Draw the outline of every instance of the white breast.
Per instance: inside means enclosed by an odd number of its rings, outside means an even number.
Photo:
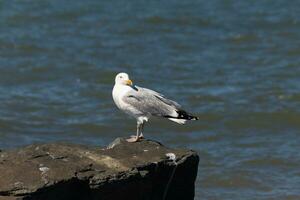
[[[118,108],[122,110],[128,114],[133,115],[136,113],[134,108],[123,101],[123,97],[129,92],[133,90],[132,88],[124,85],[115,85],[112,93],[114,101]]]
[[[121,85],[115,85],[112,92],[113,99],[118,108],[128,114],[136,118],[139,118],[142,114],[141,112],[135,109],[135,107],[130,105],[126,103],[122,100],[125,95],[127,95],[127,93],[133,90],[132,88],[127,86]]]
[[[127,86],[119,85],[114,85],[114,87],[112,93],[113,99],[118,108],[121,109],[126,105],[123,104],[125,104],[122,100],[122,99],[131,88]]]

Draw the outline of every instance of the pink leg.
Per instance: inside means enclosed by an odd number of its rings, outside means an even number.
[[[143,139],[143,136],[141,132],[143,128],[143,123],[137,122],[137,131],[136,136],[131,136],[131,138],[127,139],[126,140],[126,141],[131,143],[139,141],[142,137]]]

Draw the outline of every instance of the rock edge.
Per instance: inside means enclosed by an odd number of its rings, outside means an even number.
[[[194,198],[195,187],[194,186],[197,174],[199,158],[196,152],[190,150],[180,149],[171,149],[164,146],[157,142],[149,140],[145,140],[135,143],[128,143],[123,138],[118,138],[105,149],[97,147],[90,147],[82,145],[61,143],[43,144],[36,144],[13,150],[0,152],[0,200],[20,199],[29,200],[90,200],[99,199],[103,200],[126,199],[136,200],[183,199],[189,200]]]

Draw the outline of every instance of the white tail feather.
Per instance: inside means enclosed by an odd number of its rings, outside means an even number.
[[[170,120],[175,122],[179,124],[185,124],[187,120],[183,119],[167,118]]]

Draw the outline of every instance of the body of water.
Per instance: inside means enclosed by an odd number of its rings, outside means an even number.
[[[196,150],[201,157],[196,185],[196,200],[205,199],[252,200],[256,199],[289,200],[300,199],[300,1],[265,0],[243,1],[224,0],[198,1],[149,1],[45,0],[41,1],[27,0],[5,0],[0,2],[0,149],[7,149],[39,142],[65,141],[93,145],[103,146],[120,136],[124,137],[135,133],[135,120],[129,118],[118,110],[112,100],[111,93],[116,73],[123,71],[129,73],[135,84],[154,89],[179,102],[188,110],[199,116],[200,120],[183,126],[164,120],[153,119],[145,128],[145,137],[157,140],[170,147],[182,147]]]

